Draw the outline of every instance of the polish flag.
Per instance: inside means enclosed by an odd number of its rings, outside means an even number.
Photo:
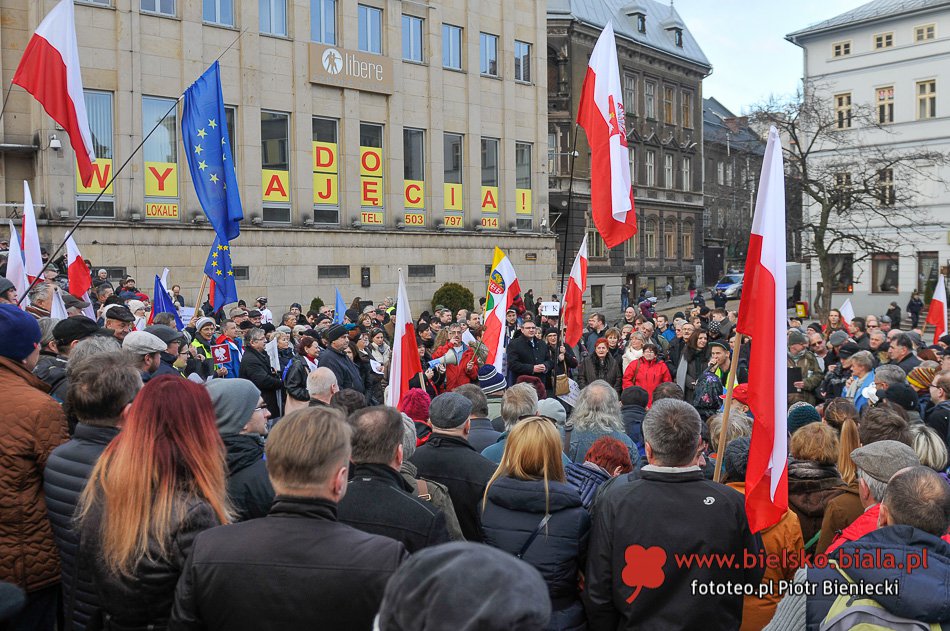
[[[69,293],[75,297],[83,300],[92,286],[90,271],[85,262],[72,236],[67,233],[66,247],[67,253],[67,275],[68,279]]]
[[[752,338],[749,372],[749,405],[753,414],[754,422],[746,475],[745,505],[751,531],[757,532],[778,522],[788,509],[786,404],[787,400],[786,273],[786,238],[784,176],[781,143],[774,125],[770,129],[762,168],[744,276],[745,288],[740,304],[737,331]]]
[[[925,324],[933,324],[935,328],[933,340],[933,344],[937,344],[940,337],[946,334],[948,317],[947,310],[947,299],[946,282],[943,274],[940,274],[928,309],[928,314]]]
[[[409,382],[411,378],[422,371],[421,361],[419,357],[414,324],[410,311],[410,304],[406,293],[404,277],[399,269],[399,281],[396,305],[396,314],[393,343],[390,366],[388,391],[386,397],[386,405],[396,408],[402,396],[410,389]]]
[[[36,278],[41,276],[44,268],[33,203],[31,193],[27,181],[24,180],[24,203],[21,239],[21,247],[23,254],[26,274],[31,283]]]
[[[492,364],[500,374],[504,374],[506,354],[505,341],[506,312],[512,305],[521,292],[515,271],[510,261],[501,249],[496,247],[494,251],[494,257],[488,283],[488,291],[484,329],[482,340],[488,350],[486,364]]]
[[[565,341],[567,345],[574,346],[578,344],[583,331],[583,295],[586,289],[588,260],[587,245],[587,236],[585,235],[572,267],[564,300],[563,319],[567,327]]]
[[[92,163],[96,160],[84,99],[75,25],[73,0],[61,0],[42,21],[29,42],[11,83],[19,85],[36,98],[51,118],[65,129],[75,152],[81,180],[86,187],[90,184],[93,176]]]
[[[13,221],[11,219],[10,224],[10,235],[7,267],[5,277],[8,280],[14,285],[19,300],[22,307],[29,305],[29,299],[25,297],[29,284],[25,271],[20,239]]]
[[[613,248],[633,236],[637,231],[625,126],[625,114],[613,26],[608,22],[593,49],[582,89],[577,121],[585,130],[591,150],[591,204],[594,223],[608,248]]]

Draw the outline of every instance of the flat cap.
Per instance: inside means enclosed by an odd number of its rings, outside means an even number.
[[[472,402],[462,395],[452,392],[448,392],[437,396],[432,400],[429,410],[429,419],[433,426],[442,429],[454,429],[462,425],[468,418],[472,409]]]
[[[158,352],[163,352],[167,350],[167,344],[154,334],[143,331],[133,331],[127,335],[122,344],[122,349],[136,355],[145,355]]]
[[[184,340],[181,332],[170,326],[157,324],[146,327],[144,331],[154,335],[167,344]]]
[[[790,345],[796,344],[801,345],[807,345],[807,340],[804,335],[800,330],[796,329],[791,329],[788,335],[787,344]]]
[[[54,340],[61,345],[67,345],[75,341],[84,339],[97,333],[100,329],[97,323],[84,315],[75,315],[60,321],[55,325],[52,332]]]
[[[856,353],[860,352],[861,348],[857,344],[853,342],[848,342],[843,344],[838,351],[838,355],[840,359],[847,359],[851,357]]]
[[[124,322],[134,322],[135,318],[132,312],[126,306],[117,304],[107,306],[103,313],[103,317],[106,319],[112,319]]]
[[[347,330],[343,325],[339,324],[334,324],[325,331],[323,335],[327,342],[332,342],[341,337],[347,335]]]
[[[832,346],[840,346],[846,343],[848,339],[848,334],[841,330],[837,330],[830,334],[828,340]]]
[[[896,472],[904,468],[921,465],[919,459],[913,449],[903,443],[892,440],[884,440],[874,442],[851,451],[851,457],[857,467],[864,471],[869,476],[881,482],[887,483]]]
[[[90,303],[75,297],[67,292],[63,292],[61,295],[64,302],[64,305],[67,309],[72,308],[84,309],[90,307]]]

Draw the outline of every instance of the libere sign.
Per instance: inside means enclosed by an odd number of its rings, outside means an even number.
[[[328,46],[316,43],[309,43],[309,82],[378,93],[393,94],[393,65],[389,57],[345,49],[334,46]]]

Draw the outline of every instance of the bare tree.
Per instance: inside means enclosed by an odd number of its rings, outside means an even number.
[[[808,82],[790,99],[772,98],[754,108],[750,116],[760,126],[774,125],[782,136],[787,179],[795,180],[802,194],[804,209],[801,222],[789,222],[788,229],[803,232],[803,257],[817,259],[821,285],[813,307],[822,320],[831,307],[831,299],[836,285],[853,283],[854,279],[836,277],[835,256],[841,254],[851,254],[853,264],[869,259],[876,253],[894,251],[899,244],[920,233],[915,228],[927,215],[918,206],[922,198],[920,183],[937,179],[937,165],[948,163],[948,156],[925,148],[897,149],[892,144],[898,137],[889,126],[880,122],[881,114],[873,106],[848,103],[836,104],[830,90],[815,82]]]

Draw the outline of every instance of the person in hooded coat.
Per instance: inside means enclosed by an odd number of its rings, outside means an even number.
[[[788,463],[788,488],[789,506],[799,517],[806,551],[813,551],[819,536],[826,506],[830,500],[845,492],[845,486],[836,467],[838,455],[838,439],[830,425],[814,421],[793,432],[790,444],[791,457]]]

